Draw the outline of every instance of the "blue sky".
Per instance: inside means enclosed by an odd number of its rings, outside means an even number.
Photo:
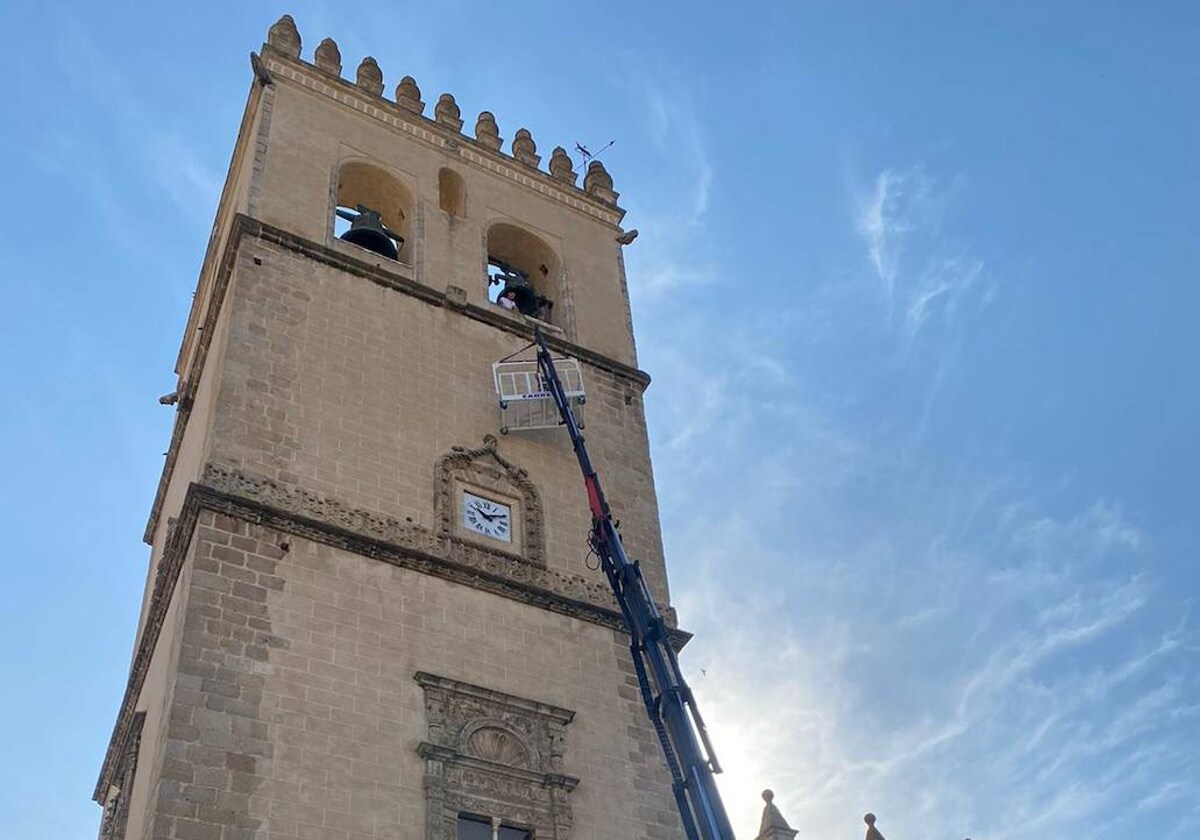
[[[246,57],[283,10],[295,15],[308,55],[322,36],[337,38],[349,73],[363,54],[378,57],[388,89],[410,72],[431,101],[451,90],[467,115],[493,110],[506,137],[527,125],[542,148],[618,141],[604,156],[641,238],[626,250],[642,364],[655,378],[647,402],[675,601],[695,639],[684,657],[727,770],[721,782],[742,838],[753,837],[765,785],[803,838],[856,838],[870,809],[887,837],[1022,840],[1084,833],[1102,840],[1192,837],[1200,826],[1200,695],[1196,620],[1200,401],[1195,388],[1200,120],[1200,7],[1185,3],[806,4],[620,5],[225,3],[171,7],[73,3],[2,6],[7,117],[0,125],[10,224],[0,229],[1,440],[8,579],[0,597],[8,761],[0,764],[0,837],[92,837],[100,813],[88,800],[123,685],[147,558],[140,539],[173,417],[155,398],[174,389],[172,364],[251,75]]]

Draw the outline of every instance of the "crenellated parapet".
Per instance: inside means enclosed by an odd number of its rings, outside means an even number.
[[[542,160],[531,132],[526,128],[519,128],[513,135],[506,154],[496,117],[489,110],[480,112],[475,124],[473,138],[462,135],[463,121],[460,107],[451,93],[443,93],[438,98],[431,118],[424,113],[425,106],[420,89],[412,76],[404,76],[396,86],[391,102],[385,97],[384,74],[375,58],[367,55],[358,66],[353,84],[342,78],[342,57],[337,43],[331,38],[323,38],[315,49],[310,63],[302,57],[302,39],[291,15],[284,15],[268,30],[266,48],[278,56],[315,67],[320,73],[356,88],[365,96],[379,101],[380,105],[411,118],[416,117],[454,135],[447,143],[456,149],[468,143],[486,154],[513,162],[518,169],[537,170],[559,187],[587,197],[620,212],[616,206],[619,195],[613,188],[612,178],[600,161],[592,160],[588,163],[581,188],[573,161],[562,145],[554,148],[546,170],[541,169]]]

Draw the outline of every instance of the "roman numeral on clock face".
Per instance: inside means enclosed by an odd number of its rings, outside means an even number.
[[[511,543],[511,507],[507,504],[485,498],[463,490],[461,502],[464,527],[468,530],[490,538]]]

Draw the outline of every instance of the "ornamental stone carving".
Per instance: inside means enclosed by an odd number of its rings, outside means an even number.
[[[456,487],[463,485],[482,488],[520,501],[519,522],[520,533],[515,535],[514,548],[527,563],[543,568],[546,564],[544,541],[544,513],[538,491],[525,470],[511,463],[497,452],[498,440],[487,434],[482,447],[473,449],[457,446],[439,458],[435,466],[435,515],[438,526],[438,539],[455,547],[471,548],[471,544],[455,535]],[[511,557],[510,553],[496,549],[497,553]]]
[[[364,550],[354,542],[360,539],[372,541],[380,559],[477,588],[584,620],[623,630],[624,624],[607,583],[600,575],[587,576],[546,568],[542,508],[537,490],[524,472],[494,452],[496,439],[489,435],[480,449],[455,448],[438,460],[435,470],[435,513],[441,521],[436,532],[412,522],[344,504],[338,499],[212,462],[206,464],[197,490],[215,492],[295,519],[303,536],[356,551]],[[510,495],[520,491],[525,526],[524,555],[518,556],[453,538],[450,520],[456,476],[476,475],[500,488],[511,479]],[[163,600],[177,572],[190,537],[190,527],[170,529],[166,556],[173,560],[159,563],[154,601]],[[673,631],[677,626],[675,609],[663,606],[664,619]],[[502,476],[491,470],[478,474],[463,469],[487,468],[489,459],[505,471]],[[672,643],[680,650],[690,636],[675,630]],[[238,516],[237,502],[223,505]],[[173,541],[177,534],[183,541],[177,546]]]
[[[395,97],[397,105],[403,109],[418,114],[422,114],[426,104],[421,100],[421,92],[413,76],[405,75],[395,89]]]
[[[327,37],[321,41],[315,51],[315,65],[322,71],[336,77],[340,77],[342,68],[340,51],[335,41]]]
[[[500,151],[502,141],[494,115],[488,111],[483,111],[478,116],[475,128],[476,141],[481,145],[493,151]]]
[[[560,146],[553,149],[549,164],[550,174],[556,179],[575,186],[577,174],[573,169],[573,164],[565,149]]]
[[[417,747],[426,765],[426,840],[455,840],[457,815],[466,812],[530,826],[536,837],[546,840],[569,840],[572,821],[570,794],[580,780],[563,774],[567,727],[575,715],[573,711],[419,671],[414,678],[424,691],[427,737]]]
[[[437,122],[450,128],[457,132],[462,129],[461,111],[452,94],[444,92],[439,98],[435,108],[435,118]]]
[[[362,89],[375,96],[381,96],[384,89],[382,72],[376,60],[372,56],[367,56],[362,61],[357,69],[356,84]]]
[[[505,729],[492,725],[482,725],[463,741],[467,753],[481,759],[514,767],[524,768],[529,762],[528,752],[519,739]]]
[[[536,153],[536,145],[528,129],[521,128],[515,134],[511,144],[512,154],[517,160],[534,168],[538,167],[541,158]]]
[[[774,802],[774,793],[770,790],[763,790],[762,795],[765,804],[760,823],[760,828],[755,840],[794,840],[798,832],[790,827]]]
[[[269,29],[267,39],[269,45],[283,54],[294,59],[299,57],[301,49],[301,38],[292,16],[285,14],[274,24]]]
[[[589,165],[584,180],[584,188],[588,193],[609,204],[615,204],[619,194],[613,190],[613,180],[600,161],[593,160]]]

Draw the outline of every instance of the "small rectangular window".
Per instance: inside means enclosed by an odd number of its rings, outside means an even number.
[[[458,819],[456,840],[495,840],[519,840],[533,840],[532,831],[508,825],[502,823],[494,836],[491,820],[485,818],[469,815],[460,815]]]

